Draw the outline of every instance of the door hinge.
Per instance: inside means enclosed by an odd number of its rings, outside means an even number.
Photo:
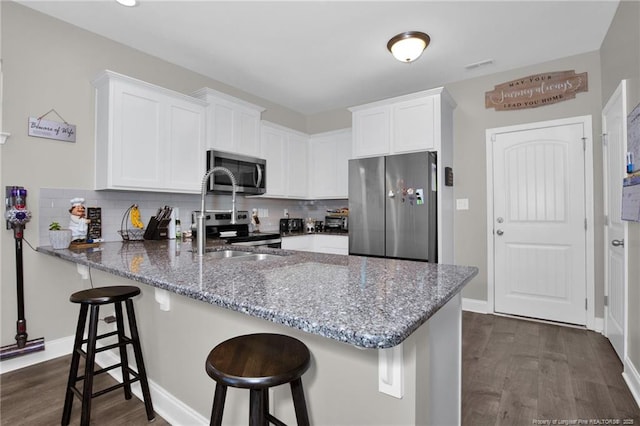
[[[584,221],[584,225],[585,231],[589,229],[588,228],[587,220],[585,217]]]
[[[586,137],[584,137],[582,138],[583,146],[583,151],[587,152],[586,151]]]
[[[491,141],[494,142],[496,141],[496,134],[491,134]]]
[[[610,226],[609,217],[610,216],[606,215],[605,214],[604,219],[605,226]]]
[[[607,146],[608,144],[608,135],[607,133],[603,133],[602,136],[602,140],[603,146]]]
[[[608,306],[608,297],[606,294],[604,297],[604,306]]]
[[[588,310],[588,300],[589,299],[585,298],[585,310]]]

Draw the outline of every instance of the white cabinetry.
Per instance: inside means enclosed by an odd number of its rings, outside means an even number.
[[[313,252],[329,254],[333,254],[348,255],[348,235],[343,235],[308,234],[298,236],[284,237],[282,240],[282,249],[289,250],[293,250]]]
[[[96,165],[95,188],[170,192],[199,193],[205,165],[204,157],[205,127],[205,103],[198,99],[109,71],[103,71],[92,81],[96,89]]]
[[[263,121],[261,134],[261,157],[267,159],[267,191],[266,196],[270,197],[291,198],[306,198],[308,191],[308,135],[271,123]]]
[[[281,247],[285,250],[312,251],[313,251],[313,239],[312,241],[313,234],[309,235],[299,235],[286,237],[282,238]]]
[[[380,105],[382,106],[363,107],[360,110],[359,107],[349,109],[353,112],[353,154],[355,158],[382,155],[389,153],[390,149],[391,129],[390,131],[391,110],[389,105]]]
[[[453,263],[453,188],[445,185],[445,167],[452,167],[453,159],[453,110],[456,104],[444,88],[438,88],[350,108],[353,114],[353,157],[358,158],[423,151],[432,151],[437,153],[438,220],[438,250],[440,263]]]
[[[351,156],[352,133],[350,128],[336,131],[312,135],[309,141],[309,198],[316,199],[339,199],[348,197],[348,161]]]
[[[195,96],[207,102],[207,137],[206,148],[247,155],[254,157],[260,157],[260,125],[261,113],[264,108],[244,101],[221,92],[208,88],[203,88],[194,93]]]
[[[441,145],[441,135],[442,113],[447,114],[455,105],[446,91],[442,88],[438,88],[351,108],[353,115],[353,156],[357,158],[429,150],[439,150]]]
[[[348,255],[348,236],[335,235],[313,234],[313,251],[315,252],[333,254]]]

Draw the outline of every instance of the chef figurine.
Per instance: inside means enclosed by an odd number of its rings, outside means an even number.
[[[86,239],[89,220],[85,218],[85,208],[84,204],[85,200],[84,198],[74,198],[70,201],[72,206],[69,211],[70,213],[70,219],[69,228],[72,232],[72,242],[83,241]]]
[[[258,210],[254,208],[255,209],[252,209],[251,223],[253,231],[252,232],[258,233],[260,232],[259,228],[260,222],[258,215]]]

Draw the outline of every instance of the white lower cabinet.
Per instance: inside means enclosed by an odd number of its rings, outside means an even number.
[[[313,240],[313,251],[321,253],[333,254],[348,255],[348,236],[315,234]]]
[[[308,235],[303,235],[287,237],[282,238],[282,249],[314,252],[321,253],[347,255],[348,253],[348,235],[343,235],[307,234]]]
[[[313,251],[313,244],[312,237],[315,235],[295,235],[297,236],[283,237],[282,239],[281,248],[287,250],[310,251]]]
[[[169,192],[198,193],[205,167],[205,102],[192,97],[109,71],[104,71],[93,80],[96,91],[96,164],[95,189],[137,190]]]

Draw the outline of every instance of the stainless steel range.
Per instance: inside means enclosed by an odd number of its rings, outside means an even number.
[[[272,248],[281,248],[281,238],[279,233],[259,233],[249,232],[249,226],[251,219],[248,211],[236,211],[236,224],[231,224],[231,213],[227,210],[220,211],[216,210],[206,210],[205,223],[206,237],[220,239],[231,245],[256,246],[266,246]],[[194,238],[197,231],[195,223],[200,211],[192,211],[192,223],[191,227]]]

